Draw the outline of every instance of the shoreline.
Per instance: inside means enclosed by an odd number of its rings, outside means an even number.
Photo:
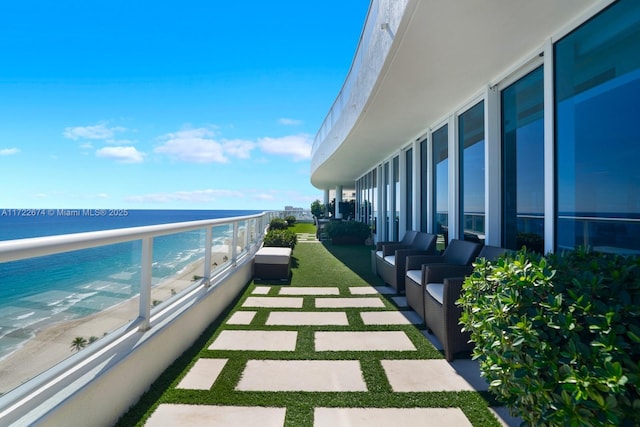
[[[6,393],[66,359],[76,352],[70,346],[75,337],[83,337],[88,340],[91,336],[99,339],[136,319],[139,313],[139,294],[127,300],[121,302],[100,312],[72,320],[58,322],[44,326],[36,330],[34,336],[26,341],[14,351],[0,360],[0,395]],[[172,297],[175,293],[179,293],[193,284],[193,275],[204,276],[204,257],[186,266],[179,272],[163,280],[151,288],[151,301],[165,301]],[[211,260],[221,266],[223,254],[213,252]]]

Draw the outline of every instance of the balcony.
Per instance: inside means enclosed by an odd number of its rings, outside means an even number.
[[[119,426],[142,425],[150,426],[201,425],[216,420],[217,425],[267,425],[310,426],[333,425],[367,426],[374,425],[453,425],[496,426],[500,425],[484,391],[487,387],[474,361],[461,359],[449,364],[443,358],[439,343],[425,331],[419,317],[407,307],[405,297],[394,294],[392,289],[383,285],[370,269],[370,246],[334,246],[314,241],[312,229],[300,239],[294,251],[293,273],[290,283],[252,281],[222,316],[202,334],[196,343],[153,384],[150,391],[118,422]],[[498,408],[504,422],[518,425]]]
[[[329,246],[316,241],[312,224],[299,224],[299,242],[293,253],[292,277],[290,283],[252,281],[251,274],[252,247],[260,246],[245,239],[230,266],[212,271],[208,285],[205,278],[156,308],[150,307],[149,329],[144,318],[149,303],[142,303],[139,318],[0,398],[0,424],[30,425],[36,423],[51,425],[190,425],[200,425],[215,419],[218,425],[289,425],[293,426],[338,425],[361,419],[370,425],[373,420],[387,424],[423,425],[430,419],[437,425],[500,426],[487,399],[486,386],[474,361],[462,359],[447,364],[436,341],[425,330],[418,316],[407,308],[405,298],[392,293],[370,270],[370,248],[365,246]],[[254,225],[259,229],[268,217],[258,217]],[[141,396],[140,401],[121,418],[121,414]],[[127,232],[127,239],[141,236]],[[20,250],[13,245],[13,257]]]

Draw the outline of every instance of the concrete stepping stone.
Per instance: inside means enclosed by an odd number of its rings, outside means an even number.
[[[397,306],[402,308],[407,307],[409,307],[407,300],[405,296],[397,296],[395,297],[391,297],[391,298]]]
[[[264,295],[268,294],[271,288],[272,287],[264,286],[256,286],[252,292],[253,295]]]
[[[228,359],[216,359],[200,358],[193,366],[177,386],[176,388],[183,389],[188,389],[209,390],[224,367]]]
[[[244,302],[242,306],[247,307],[278,308],[301,308],[303,304],[303,297],[248,297]]]
[[[453,366],[443,359],[435,359],[431,360],[381,360],[382,366],[386,374],[390,384],[394,392],[425,392],[448,391],[472,391],[476,389],[459,373],[455,370]]]
[[[449,426],[464,427],[472,425],[460,408],[314,408],[314,427],[330,427],[339,426],[362,427],[386,427],[390,426],[417,427],[436,427]]]
[[[349,287],[349,290],[352,295],[361,295],[384,294],[396,294],[396,292],[393,288],[385,286],[376,286],[378,287],[370,286],[358,286],[356,287]]]
[[[373,311],[371,312],[360,312],[361,319],[365,325],[398,325],[421,324],[422,320],[416,312],[412,311]]]
[[[334,325],[347,326],[349,323],[345,312],[270,312],[265,325]]]
[[[228,319],[226,323],[230,325],[249,325],[257,313],[256,311],[237,311]]]
[[[211,350],[243,350],[248,351],[252,350],[261,351],[295,351],[297,336],[297,331],[254,331],[232,330],[223,330],[220,334],[208,348]]]
[[[363,308],[361,307],[370,308],[378,308],[385,307],[383,301],[379,298],[365,297],[363,298],[315,298],[315,304],[316,308]]]
[[[335,287],[284,287],[279,290],[279,295],[339,295],[339,288]]]
[[[363,378],[359,361],[353,360],[249,360],[236,389],[240,391],[293,391],[334,392],[367,391],[366,384]]]
[[[229,406],[195,405],[177,404],[161,404],[145,423],[145,427],[197,427],[207,425],[214,425],[218,427],[255,426],[268,427],[283,427],[287,408],[261,407]]]
[[[403,331],[364,331],[352,332],[348,331],[342,332],[317,331],[315,334],[315,351],[415,351],[416,347]]]

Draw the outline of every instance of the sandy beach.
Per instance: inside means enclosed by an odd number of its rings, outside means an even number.
[[[88,340],[91,336],[100,338],[138,318],[139,308],[139,297],[137,296],[98,313],[89,316],[47,326],[35,331],[35,337],[27,341],[23,346],[0,361],[0,394],[5,393],[69,357],[76,352],[70,346],[75,337],[83,337]],[[167,301],[174,292],[178,293],[194,283],[193,279],[194,275],[203,276],[204,270],[204,258],[189,265],[176,275],[162,281],[152,288],[152,301]],[[212,263],[223,264],[223,254],[212,253]]]

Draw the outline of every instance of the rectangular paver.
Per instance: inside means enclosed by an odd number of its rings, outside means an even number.
[[[359,286],[355,287],[349,287],[349,290],[352,295],[363,295],[384,294],[395,294],[397,293],[393,288],[386,286]]]
[[[331,332],[319,331],[315,333],[315,351],[411,351],[416,349],[413,343],[403,331],[361,331],[355,332],[345,331]]]
[[[303,304],[303,297],[248,297],[244,302],[242,306],[245,307],[252,307],[275,308],[301,308]]]
[[[303,391],[326,392],[367,391],[361,370],[359,361],[355,360],[249,360],[236,390],[245,391]]]
[[[232,325],[249,325],[257,313],[256,311],[237,311],[228,319],[226,323]]]
[[[287,408],[267,407],[225,406],[199,405],[173,404],[161,404],[145,423],[145,427],[198,427],[206,425],[214,425],[218,427],[255,426],[268,427],[283,427]]]
[[[381,363],[391,386],[394,392],[425,392],[448,391],[471,391],[475,388],[450,365],[446,360],[440,359],[432,360],[382,360]]]
[[[373,308],[384,307],[383,301],[378,297],[351,298],[347,297],[348,298],[315,298],[315,304],[316,308],[359,308],[364,307]]]
[[[461,427],[472,426],[460,408],[315,408],[314,413],[314,427],[330,427],[339,426],[362,427],[386,427],[391,426],[418,427],[431,427],[452,426]]]
[[[421,324],[423,319],[414,311],[406,311],[379,311],[361,312],[360,315],[364,324],[367,325],[390,325]]]
[[[271,287],[267,286],[256,286],[252,292],[253,295],[265,295],[269,293],[271,289]]]
[[[177,388],[184,389],[192,389],[209,390],[224,367],[228,359],[216,359],[200,358],[194,365],[178,385]]]
[[[404,296],[394,296],[396,297],[391,297],[391,298],[398,307],[408,307],[408,305],[407,298]]]
[[[339,295],[339,288],[335,287],[284,287],[279,290],[279,295]]]
[[[223,330],[220,334],[209,347],[210,350],[238,350],[291,351],[295,351],[297,336],[297,331],[254,331],[232,330]]]
[[[345,312],[279,312],[271,312],[267,318],[266,325],[342,325],[347,326],[349,323]]]

